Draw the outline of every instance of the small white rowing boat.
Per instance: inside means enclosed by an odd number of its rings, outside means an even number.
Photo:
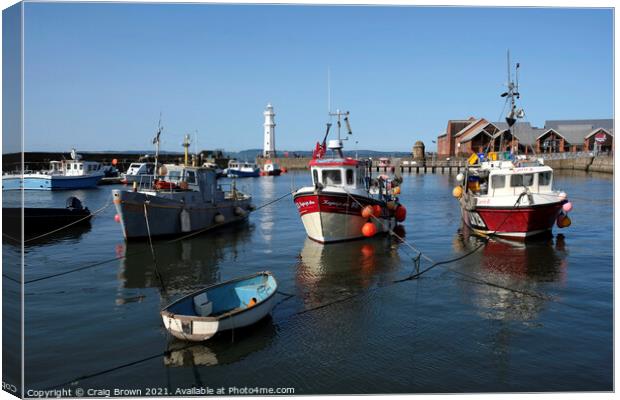
[[[167,306],[160,312],[165,327],[176,338],[189,341],[205,341],[219,332],[248,326],[257,322],[269,314],[275,305],[275,296],[277,289],[277,283],[271,272],[261,272],[253,275],[232,280],[213,285],[195,292],[176,301]]]

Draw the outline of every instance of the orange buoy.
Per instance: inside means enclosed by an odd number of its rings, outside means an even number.
[[[362,227],[362,234],[366,237],[370,237],[374,236],[377,232],[377,229],[374,223],[370,222],[366,222]]]
[[[115,222],[120,223],[121,219],[119,214],[117,214],[119,213],[115,214],[114,218]]]
[[[366,219],[370,218],[374,215],[374,211],[373,207],[369,205],[370,206],[365,206],[362,210],[362,217]]]
[[[572,221],[571,220],[567,215],[561,215],[559,216],[558,217],[556,223],[559,228],[565,228],[570,226]]]
[[[461,198],[463,194],[463,190],[461,186],[457,186],[453,189],[452,193],[453,197],[459,199]]]
[[[395,213],[395,217],[396,221],[401,222],[402,222],[406,219],[407,211],[405,207],[401,205],[399,205],[396,210]]]
[[[380,217],[382,214],[382,207],[379,205],[374,205],[373,208],[373,215],[377,217]]]
[[[401,190],[399,186],[392,188],[392,193],[395,195],[399,195],[401,192]]]
[[[115,166],[117,165],[118,161],[115,157],[112,161],[112,165]]]
[[[287,168],[283,167],[281,169],[281,173],[287,173]]]
[[[257,302],[256,298],[252,297],[248,303],[247,307],[249,308],[255,306]]]

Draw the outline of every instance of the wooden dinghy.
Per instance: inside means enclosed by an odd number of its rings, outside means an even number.
[[[205,341],[219,332],[247,326],[256,323],[270,313],[275,304],[275,296],[277,289],[277,283],[271,272],[261,272],[250,276],[239,278],[213,285],[190,294],[166,306],[160,313],[162,317],[165,328],[176,338],[189,341]]]

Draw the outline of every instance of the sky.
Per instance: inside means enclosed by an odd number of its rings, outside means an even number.
[[[542,127],[547,119],[613,118],[613,15],[611,9],[330,6],[215,5],[202,4],[26,3],[24,22],[24,126],[26,151],[66,151],[74,147],[81,151],[150,149],[161,111],[163,124],[162,149],[180,152],[184,133],[197,137],[197,148],[206,149],[219,148],[232,151],[263,147],[263,108],[271,101],[276,114],[276,147],[280,150],[310,150],[323,134],[328,117],[327,70],[331,71],[331,109],[349,110],[354,136],[344,148],[389,151],[409,151],[416,140],[424,141],[429,151],[436,148],[432,141],[445,130],[448,120],[475,117],[498,121],[505,103],[500,97],[506,82],[506,53],[509,48],[513,62],[520,62],[521,104],[531,124]]]

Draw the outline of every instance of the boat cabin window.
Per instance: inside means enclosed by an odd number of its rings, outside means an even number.
[[[181,176],[181,171],[175,170],[173,171],[168,171],[167,177],[170,182],[177,182],[180,180]]]
[[[492,175],[491,180],[492,189],[501,189],[505,187],[506,181],[506,176],[504,175]]]
[[[324,185],[341,185],[342,183],[342,177],[341,170],[337,169],[333,170],[323,170],[322,173],[322,181]]]
[[[354,183],[354,174],[352,169],[347,169],[346,172],[346,181],[347,185],[353,185]]]
[[[532,186],[533,184],[533,174],[515,174],[511,176],[511,179],[510,183],[511,187],[515,187]]]
[[[187,170],[186,172],[185,170],[185,180],[190,184],[196,184],[196,180],[195,171],[191,170]]]
[[[543,172],[539,173],[538,181],[539,185],[544,186],[548,185],[551,183],[551,179],[552,175],[551,171],[545,171],[547,172]]]
[[[313,171],[313,182],[315,185],[319,183],[318,172],[315,168]]]

